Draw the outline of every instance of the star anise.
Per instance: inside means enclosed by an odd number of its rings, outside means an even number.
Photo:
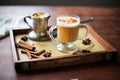
[[[89,45],[91,42],[92,41],[88,38],[85,39],[81,42],[85,45]]]

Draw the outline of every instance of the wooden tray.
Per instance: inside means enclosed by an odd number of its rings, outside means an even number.
[[[51,41],[33,41],[29,39],[27,43],[34,44],[36,48],[40,50],[45,49],[47,51],[51,51],[52,55],[53,56],[46,58],[42,56],[44,55],[40,55],[40,59],[29,59],[27,55],[21,53],[21,49],[16,47],[15,43],[19,41],[21,37],[26,35],[27,36],[29,29],[14,29],[10,31],[10,35],[11,39],[12,50],[15,68],[17,72],[28,71],[44,69],[48,68],[59,67],[71,65],[87,63],[90,63],[104,61],[112,61],[116,59],[117,51],[114,47],[113,47],[106,41],[101,38],[90,26],[86,25],[87,26],[89,30],[89,34],[88,37],[92,42],[95,45],[90,49],[91,53],[82,53],[74,55],[73,54],[63,53],[56,50],[56,45]],[[81,40],[79,40],[74,43],[81,49],[81,50],[86,48],[90,46],[91,45],[84,45]]]

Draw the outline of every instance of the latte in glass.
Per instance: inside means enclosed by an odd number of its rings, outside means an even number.
[[[70,43],[76,41],[78,37],[79,28],[80,24],[80,19],[75,17],[69,16],[59,16],[57,19],[57,35],[58,33],[57,37],[58,35],[58,40],[63,43]]]

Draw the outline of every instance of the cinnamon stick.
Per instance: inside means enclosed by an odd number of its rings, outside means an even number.
[[[32,51],[30,51],[26,49],[27,50],[21,50],[22,53],[27,54],[30,59],[35,58],[41,58],[37,55],[29,53]]]
[[[44,48],[43,50],[39,50],[35,52],[31,51],[29,52],[32,54],[40,55],[44,53],[45,52]]]
[[[26,42],[22,40],[21,40],[17,43],[16,43],[18,46],[29,50],[32,51],[36,50],[35,49],[35,47],[34,46],[29,44]]]
[[[32,54],[31,53],[32,58],[41,58],[39,56]]]
[[[31,58],[32,60],[32,57],[29,51],[27,49],[25,50],[30,60]]]
[[[44,48],[43,50],[39,50],[35,52],[33,51],[29,51],[30,53],[36,55],[40,55],[44,53],[45,52]],[[21,50],[22,53],[26,53],[26,51],[25,50]]]

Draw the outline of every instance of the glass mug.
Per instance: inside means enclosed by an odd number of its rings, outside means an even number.
[[[72,53],[78,50],[78,48],[79,47],[75,46],[74,42],[79,39],[80,40],[82,40],[86,38],[88,34],[88,30],[86,26],[80,25],[80,17],[75,15],[60,15],[62,16],[58,16],[56,20],[56,24],[57,23],[55,26],[51,26],[51,27],[48,32],[49,35],[52,40],[53,41],[57,43],[57,49],[62,52],[68,53]],[[84,36],[83,34],[83,37],[81,37],[79,36],[80,30],[81,28],[85,28],[86,32]],[[54,38],[52,34],[53,34],[54,30],[55,29],[57,28],[57,39]]]

